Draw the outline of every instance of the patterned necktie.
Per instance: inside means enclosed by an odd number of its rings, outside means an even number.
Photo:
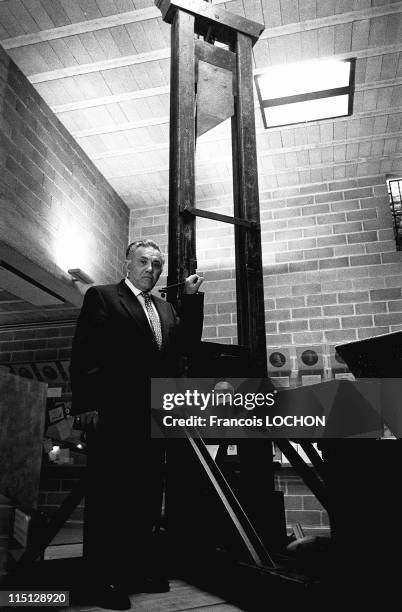
[[[152,306],[152,302],[151,297],[148,292],[140,292],[144,299],[145,306],[150,322],[153,333],[159,349],[161,348],[162,344],[162,334],[160,322],[159,318],[156,314]]]

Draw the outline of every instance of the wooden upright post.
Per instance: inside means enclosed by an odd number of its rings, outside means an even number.
[[[194,120],[195,108],[195,91],[194,16],[182,11],[177,11],[174,16],[171,31],[171,47],[172,51],[171,66],[170,129],[169,201],[169,258],[168,285],[174,285],[196,271],[195,230],[195,217],[187,214],[183,215],[183,211],[194,206],[195,194],[195,124]],[[168,301],[176,302],[177,289],[169,289],[167,297]]]
[[[253,95],[252,60],[252,38],[238,31],[232,49],[236,55],[237,77],[237,87],[235,99],[235,113],[232,120],[233,182],[234,204],[234,215],[252,222],[253,226],[250,230],[240,225],[235,225],[236,281],[238,334],[238,343],[250,347],[255,363],[255,376],[267,377],[267,371],[263,277],[260,223],[255,121]]]

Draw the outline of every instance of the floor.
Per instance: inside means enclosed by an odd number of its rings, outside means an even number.
[[[243,609],[229,603],[222,598],[179,580],[171,580],[171,592],[159,594],[136,594],[130,596],[133,612],[181,612],[193,610],[200,612],[241,612]],[[80,557],[82,553],[82,531],[72,526],[65,526],[59,533],[45,552],[45,559],[59,559],[67,557]],[[67,608],[58,608],[64,612],[71,611],[78,612],[97,611],[102,611],[106,609],[88,605],[74,605]]]
[[[130,596],[133,612],[181,612],[195,610],[198,612],[241,612],[243,609],[230,604],[218,596],[206,592],[196,587],[179,580],[173,580],[171,583],[171,589],[169,593],[155,594],[138,594]],[[77,605],[61,609],[64,611],[84,612],[97,610],[104,611],[105,609],[94,606],[86,605],[81,606]]]
[[[233,573],[234,567],[230,566],[229,575],[220,562],[210,563],[207,574],[211,576],[216,588],[208,582],[199,581],[197,572],[195,582],[198,586],[177,578],[170,581],[170,592],[159,594],[134,594],[130,596],[132,610],[140,612],[182,612],[194,610],[198,612],[238,612],[267,610],[266,601],[276,601],[277,596],[290,604],[285,610],[293,610],[301,605],[301,594],[309,603],[310,597],[302,583],[303,593],[287,581],[270,579],[269,586],[265,576],[248,572],[246,566],[240,573],[240,568]],[[44,553],[45,565],[39,564],[36,573],[29,572],[27,586],[33,590],[54,590],[59,590],[62,584],[69,585],[82,583],[82,536],[82,531],[79,525],[65,525]],[[80,596],[76,589],[70,594],[71,602],[70,607],[52,607],[53,610],[80,612],[99,611],[106,610],[91,604],[85,587]],[[265,602],[260,609],[261,600]],[[192,580],[185,572],[187,579]],[[63,590],[70,588],[65,586]]]

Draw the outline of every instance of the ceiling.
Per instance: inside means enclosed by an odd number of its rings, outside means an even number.
[[[169,86],[170,26],[162,21],[160,13],[151,0],[0,0],[0,42],[110,183],[130,208],[139,211],[168,201]],[[259,110],[255,108],[261,201],[267,190],[288,185],[290,169],[295,183],[312,183],[322,167],[385,160],[392,170],[392,160],[401,157],[402,145],[402,2],[378,0],[235,0],[224,2],[214,0],[231,11],[265,24],[265,28],[253,51],[254,71],[260,71],[270,65],[322,57],[356,58],[356,89],[353,116],[347,120],[330,120],[279,129],[264,130]],[[230,127],[224,124],[199,138],[197,145],[197,203],[205,201],[205,207],[231,191]]]

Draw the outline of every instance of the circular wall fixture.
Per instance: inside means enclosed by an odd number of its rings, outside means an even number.
[[[314,350],[308,349],[301,354],[301,359],[304,364],[308,366],[312,366],[316,364],[318,361],[318,356],[316,352]]]
[[[282,367],[286,362],[286,357],[281,352],[277,351],[270,354],[269,361],[273,367]]]

